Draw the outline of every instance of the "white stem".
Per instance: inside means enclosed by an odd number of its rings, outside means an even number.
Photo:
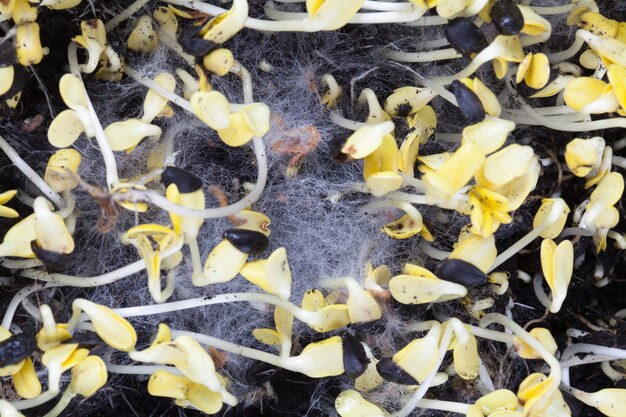
[[[278,306],[288,311],[301,321],[307,323],[313,321],[318,315],[314,312],[304,310],[288,301],[283,300],[276,296],[268,294],[254,293],[232,293],[230,294],[222,294],[211,297],[202,297],[154,305],[131,307],[114,309],[114,311],[122,317],[134,317],[169,313],[169,312],[202,307],[212,305],[235,302],[259,302]]]
[[[626,350],[623,349],[613,348],[597,345],[580,343],[582,344],[574,344],[567,347],[562,354],[561,359],[567,365],[567,361],[575,355],[581,353],[589,353],[595,355],[601,355],[614,358],[615,359],[626,359]],[[563,382],[569,385],[569,366],[563,366]]]
[[[221,350],[256,360],[278,367],[290,370],[297,370],[292,367],[289,367],[289,361],[282,357],[258,350],[242,346],[213,337],[207,335],[186,331],[172,329],[172,335],[175,336],[185,335],[193,338],[201,344],[207,345]]]
[[[418,20],[411,22],[404,23],[404,26],[414,27],[418,26],[422,27],[429,26],[436,26],[443,25],[447,24],[448,20],[439,16],[423,16]]]
[[[513,344],[514,340],[514,335],[507,333],[496,331],[475,326],[470,326],[473,335],[477,337],[504,343],[508,345]]]
[[[547,54],[548,58],[551,63],[556,63],[566,61],[575,55],[582,48],[585,43],[583,39],[577,36],[574,41],[572,45],[567,49],[563,51],[557,53],[551,54]]]
[[[142,259],[126,266],[110,272],[95,276],[89,277],[85,277],[73,276],[56,273],[50,273],[40,270],[28,270],[20,271],[19,276],[41,281],[59,283],[60,285],[76,287],[95,287],[110,284],[146,269],[146,264]],[[166,258],[165,253],[162,258]],[[167,255],[171,256],[172,254]]]
[[[558,360],[536,339],[529,333],[512,320],[502,314],[496,313],[491,313],[486,315],[480,322],[480,327],[485,327],[492,323],[498,323],[511,330],[515,335],[521,339],[539,354],[542,358],[550,367],[550,374],[548,378],[549,383],[542,391],[542,398],[535,403],[536,409],[541,409],[557,390],[561,381],[561,368]]]
[[[194,115],[190,102],[175,93],[170,91],[157,83],[148,76],[141,74],[128,65],[124,65],[124,73],[137,82],[154,91],[161,96],[166,98],[173,103],[190,113]]]
[[[564,202],[561,200],[556,200],[552,206],[549,214],[540,225],[535,228],[503,252],[497,256],[494,262],[486,273],[490,273],[507,260],[529,244],[558,219],[563,211],[564,207]]]
[[[548,308],[551,306],[552,302],[549,297],[545,292],[542,286],[542,281],[543,275],[540,273],[536,273],[533,280],[533,288],[538,299],[544,307]]]
[[[57,193],[51,189],[49,185],[22,159],[11,145],[0,135],[0,148],[17,168],[51,201],[59,208],[64,208],[66,204],[62,197]]]
[[[105,24],[105,28],[106,32],[109,32],[116,28],[119,24],[128,19],[151,0],[138,0],[133,3],[127,8],[118,14]]]
[[[188,245],[191,257],[192,265],[192,284],[199,286],[202,279],[203,270],[200,252],[198,244],[196,238],[189,240]]]
[[[32,399],[15,401],[11,401],[10,404],[18,410],[21,410],[33,408],[42,405],[56,397],[60,393],[57,391],[51,391],[49,390]]]
[[[422,399],[417,404],[417,408],[429,409],[436,410],[445,411],[466,415],[472,405],[468,404],[453,402],[440,400],[436,400]]]
[[[85,96],[90,117],[95,131],[95,135],[97,143],[103,158],[106,170],[106,177],[109,190],[115,185],[119,183],[118,171],[114,155],[96,112],[87,93]],[[86,91],[86,88],[83,83],[77,56],[77,43],[71,42],[68,47],[68,57],[71,73],[78,77]]]
[[[355,131],[363,127],[368,125],[367,123],[350,120],[335,112],[330,112],[329,117],[331,121],[337,125],[346,129]]]
[[[573,2],[571,3],[559,6],[532,6],[531,9],[537,13],[541,15],[551,15],[568,13],[573,10],[576,5]]]
[[[385,57],[392,60],[400,62],[416,63],[429,62],[441,60],[445,60],[462,58],[462,55],[457,52],[454,48],[447,48],[445,49],[437,50],[433,51],[417,52],[412,53],[399,51],[388,50],[384,52]]]
[[[2,258],[4,259],[0,259],[0,265],[8,269],[25,269],[37,267],[43,265],[43,262],[36,258],[30,259],[6,259]]]
[[[45,289],[49,288],[62,286],[62,284],[53,283],[39,284],[40,283],[27,287],[23,288],[14,295],[5,312],[1,325],[4,329],[9,329],[18,306],[24,299],[34,292]]]
[[[69,388],[67,388],[63,393],[59,401],[54,408],[44,415],[43,417],[56,417],[60,415],[65,409],[69,404],[73,398],[77,395],[74,391]]]

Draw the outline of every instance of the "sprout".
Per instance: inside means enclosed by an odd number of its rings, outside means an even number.
[[[543,199],[542,203],[533,220],[533,228],[537,228],[546,221],[548,216],[552,213],[552,209],[553,205],[558,204],[562,207],[562,213],[554,222],[541,232],[539,236],[545,239],[555,239],[562,231],[568,216],[570,210],[565,201],[559,198],[555,199]]]
[[[423,178],[427,196],[432,202],[444,202],[448,201],[471,180],[474,175],[482,166],[485,161],[485,156],[479,146],[471,142],[460,145],[448,160],[443,163],[438,170],[427,173]]]
[[[519,7],[511,0],[499,0],[491,9],[490,16],[498,31],[506,35],[515,35],[520,33],[524,27],[524,17]]]
[[[493,235],[485,237],[469,233],[462,232],[454,249],[449,255],[449,259],[460,259],[474,266],[483,272],[486,273],[495,261],[497,254],[495,243],[495,239]]]
[[[567,105],[577,111],[589,114],[599,114],[616,111],[620,108],[620,104],[613,90],[611,85],[601,80],[589,77],[578,77],[567,84],[564,91],[564,98]]]
[[[498,78],[503,78],[506,74],[506,69],[509,62],[521,62],[524,57],[521,43],[518,36],[510,36],[498,35],[490,45],[475,56],[471,64],[466,67],[465,69],[453,76],[436,78],[436,81],[441,84],[447,84],[456,79],[467,78],[477,71],[480,66],[488,61],[495,60],[494,65]]]
[[[419,339],[415,339],[393,356],[392,360],[418,382],[423,382],[437,364],[437,351],[441,334],[441,324],[435,323],[424,337]]]
[[[56,346],[49,349],[42,355],[41,360],[44,365],[48,368],[48,391],[58,393],[60,389],[60,379],[62,374],[75,366],[85,359],[89,354],[88,349],[78,348],[78,343],[68,343]]]
[[[212,391],[205,386],[190,379],[185,376],[180,376],[174,375],[162,369],[158,369],[150,378],[148,384],[148,391],[151,395],[159,397],[173,398],[178,406],[185,408],[190,406],[208,414],[214,414],[220,411],[224,402],[228,401],[229,405],[236,405],[237,401],[230,395],[224,390],[218,392]]]
[[[168,117],[174,112],[168,105],[168,98],[164,97],[157,92],[151,89],[149,89],[144,100],[143,107],[143,116],[141,117],[141,121],[148,124],[152,122],[157,117],[164,115],[168,115]],[[172,75],[166,72],[164,72],[156,75],[153,80],[155,83],[170,92],[174,92],[176,85],[176,81]]]
[[[518,396],[520,400],[524,405],[524,416],[533,417],[538,417],[546,415],[557,417],[571,417],[571,412],[561,393],[558,389],[551,389],[554,383],[551,379],[540,373],[533,373],[526,378],[520,385],[518,391]]]
[[[144,362],[149,362],[172,365],[182,372],[184,376],[192,381],[202,385],[214,392],[221,392],[223,384],[215,370],[215,367],[210,355],[205,351],[197,341],[187,335],[182,335],[171,341],[169,335],[169,328],[164,324],[160,324],[158,333],[154,342],[146,349],[142,351],[133,351],[129,352],[129,357],[135,361]]]
[[[335,400],[335,408],[341,417],[360,417],[364,416],[373,417],[384,417],[388,414],[377,406],[367,401],[355,390],[348,390],[340,393]]]
[[[516,83],[518,84],[524,81],[529,87],[537,90],[545,87],[549,80],[550,76],[550,66],[547,55],[541,53],[535,54],[529,53],[519,65],[516,77]]]
[[[362,90],[362,91],[357,100],[358,104],[361,105],[367,104],[368,108],[368,116],[366,120],[366,124],[373,124],[386,121],[390,121],[391,119],[390,115],[385,112],[382,108],[373,90],[366,88]]]
[[[173,203],[192,209],[197,209],[201,210],[205,208],[205,197],[202,187],[202,180],[194,175],[182,169],[169,166],[161,174],[161,179],[166,186],[166,198]],[[197,242],[197,238],[200,228],[205,220],[201,218],[192,218],[178,215],[170,211],[169,215],[175,231],[178,236],[182,236],[183,240],[189,247],[191,255],[193,268],[192,279],[193,283],[201,281],[202,269],[200,252]]]
[[[182,245],[177,233],[166,227],[158,224],[143,224],[132,228],[121,235],[120,240],[123,244],[131,244],[136,248],[146,265],[146,269],[148,277],[148,288],[152,297],[157,303],[161,303],[167,300],[174,290],[174,282],[172,273],[168,273],[166,288],[161,290],[161,254],[167,251],[179,249]]]
[[[545,328],[537,327],[530,330],[530,335],[540,342],[544,348],[553,355],[555,354],[558,348],[557,344],[549,330]],[[527,359],[541,359],[541,355],[535,351],[526,343],[520,338],[516,336],[514,339],[514,344],[520,357]]]
[[[403,180],[398,171],[400,159],[400,154],[394,137],[390,134],[385,134],[382,138],[382,142],[375,151],[366,156],[364,160],[364,177],[369,188],[370,192],[373,196],[380,197],[401,187]],[[346,149],[348,143],[345,144],[342,153]]]
[[[462,143],[472,142],[479,146],[486,156],[500,149],[504,144],[508,136],[515,128],[515,123],[510,121],[489,116],[479,123],[465,127],[462,132]]]
[[[551,303],[549,307],[550,312],[557,313],[560,309],[565,299],[573,271],[574,255],[572,243],[568,240],[563,241],[558,245],[553,241],[549,239],[544,239],[541,246],[541,258],[542,270],[547,283],[551,289]]]
[[[93,325],[98,336],[106,343],[115,349],[128,352],[134,349],[137,337],[134,329],[130,323],[121,317],[109,308],[78,297],[72,303],[72,316],[68,324],[67,331],[72,332],[78,323],[81,313],[84,312],[89,318]]]
[[[9,218],[15,218],[19,217],[18,212],[4,205],[11,200],[15,196],[17,192],[16,190],[11,190],[0,193],[0,217]]]
[[[269,108],[263,103],[254,103],[243,105],[239,111],[231,112],[231,107],[227,100],[221,93],[214,91],[198,91],[191,96],[191,108],[194,114],[198,117],[210,127],[217,131],[220,138],[225,143],[230,146],[235,147],[241,146],[249,142],[254,137],[262,137],[269,129]]]
[[[121,60],[117,54],[107,42],[105,28],[103,22],[99,19],[92,19],[90,20],[81,21],[81,35],[75,36],[72,40],[87,50],[88,58],[86,63],[79,66],[80,70],[85,73],[91,73],[95,71],[103,55],[104,55],[103,61],[107,62],[109,65],[103,65],[107,72],[111,72],[115,73],[121,69]]]
[[[22,66],[27,66],[39,64],[43,58],[44,50],[41,45],[40,34],[40,28],[37,22],[31,22],[18,25],[16,35],[16,49],[18,61]]]
[[[366,323],[378,320],[382,317],[382,312],[378,303],[369,291],[364,289],[354,278],[347,277],[340,280],[348,290],[349,294],[347,301],[348,313],[350,318],[350,322],[354,324],[359,323]]]
[[[248,17],[248,0],[234,0],[230,10],[211,19],[204,25],[200,32],[205,40],[219,44],[225,43],[242,29]]]
[[[397,89],[385,100],[384,109],[391,117],[407,117],[416,113],[426,106],[437,94],[431,90],[426,88],[422,88],[406,86]],[[388,133],[390,133],[392,128]]]
[[[433,273],[422,267],[411,264],[406,264],[404,270],[404,274],[393,277],[389,283],[389,288],[394,299],[403,304],[421,304],[435,302],[441,302],[463,297],[467,294],[467,289],[459,284],[439,279]]]
[[[267,260],[257,260],[246,263],[240,270],[241,275],[250,282],[269,293],[278,295],[281,299],[286,300],[290,297],[291,291],[291,272],[289,267],[285,248],[279,248],[272,253]]]
[[[609,417],[622,417],[626,412],[626,390],[614,388],[603,389],[593,393],[589,393],[578,390],[571,387],[567,387],[563,389],[568,392],[584,403],[599,410],[603,414]]]
[[[400,147],[400,153],[399,170],[410,177],[414,177],[414,169],[415,163],[418,157],[418,153],[419,145],[426,143],[433,134],[437,125],[437,117],[435,112],[432,107],[427,105],[416,112],[412,117],[408,117],[409,125],[412,129],[402,143]]]
[[[501,113],[501,108],[498,99],[492,91],[487,87],[484,84],[478,77],[472,78],[474,79],[464,78],[459,81],[473,92],[478,98],[487,114],[495,118],[499,117]],[[462,106],[459,101],[459,106]]]
[[[33,206],[34,212],[34,224],[35,240],[30,246],[37,257],[45,263],[51,260],[51,267],[57,267],[62,266],[68,258],[64,255],[68,255],[74,251],[75,244],[73,238],[62,217],[58,213],[53,213],[50,209],[51,204],[43,197],[37,197],[34,202]]]
[[[532,147],[512,144],[487,157],[483,166],[476,172],[475,179],[478,185],[492,190],[505,197],[509,200],[509,210],[512,211],[520,207],[537,184],[540,169],[538,159],[535,155]]]
[[[120,151],[124,150],[128,153],[132,151],[145,137],[159,137],[161,134],[161,128],[155,125],[149,124],[137,119],[128,119],[128,120],[112,123],[103,130],[113,151]]]
[[[517,397],[513,392],[505,389],[502,389],[488,393],[477,400],[467,413],[468,417],[498,416],[507,417],[520,417],[523,415],[517,412],[519,405]]]
[[[209,254],[204,265],[202,277],[198,277],[193,282],[195,286],[200,286],[229,281],[236,277],[247,261],[249,254],[240,250],[228,238],[224,238]],[[268,227],[270,223],[269,218],[261,213],[245,210],[235,217],[241,222],[239,229],[263,233],[266,237],[270,233]],[[239,245],[240,249],[246,249]]]
[[[459,81],[455,80],[451,85],[457,104],[463,115],[470,123],[478,123],[485,119],[485,110],[483,104],[477,94],[467,85]]]
[[[601,137],[597,136],[589,139],[576,138],[568,143],[565,150],[565,160],[568,166],[574,175],[581,177],[591,176],[592,177],[598,173],[602,161],[603,153],[605,149],[605,140]]]
[[[151,18],[148,16],[144,15],[138,18],[135,25],[128,38],[128,48],[134,51],[148,53],[155,51],[158,46],[158,40],[156,31],[154,29]]]
[[[25,258],[34,258],[35,256],[31,247],[31,242],[36,239],[35,228],[35,215],[33,214],[26,217],[9,229],[0,245],[0,256],[11,256]]]
[[[292,344],[293,315],[288,311],[280,307],[275,307],[274,314],[274,319],[276,330],[272,329],[262,328],[253,330],[253,336],[260,342],[269,345],[278,346],[279,353],[281,357],[289,357],[290,355]]]
[[[490,313],[481,319],[480,326],[485,327],[494,322],[501,324],[510,330],[537,353],[550,367],[550,374],[547,378],[542,374],[533,374],[524,380],[519,388],[518,396],[524,404],[524,415],[532,417],[537,417],[542,416],[544,412],[548,415],[561,416],[564,411],[570,412],[567,406],[563,401],[562,396],[558,388],[561,378],[561,368],[557,359],[537,340],[513,321],[505,316],[495,313]]]
[[[40,313],[42,318],[43,326],[41,330],[36,334],[37,347],[44,352],[54,347],[71,338],[71,333],[67,330],[69,326],[65,323],[57,324],[48,305],[44,304],[40,306]]]
[[[84,397],[90,397],[107,383],[107,370],[103,361],[100,357],[91,355],[86,357],[72,368],[71,373],[72,374],[69,386],[63,393],[61,398],[55,407],[45,415],[48,417],[55,417],[61,414],[70,402],[76,395],[80,395]]]
[[[382,144],[385,136],[391,134],[395,127],[393,122],[389,121],[382,122],[372,125],[367,125],[359,129],[350,136],[344,145],[341,151],[354,159],[362,159],[375,152]]]
[[[298,356],[291,357],[283,359],[287,368],[304,374],[312,378],[320,378],[338,375],[344,373],[344,352],[342,338],[338,336],[335,336],[325,340],[308,344]]]
[[[78,184],[75,175],[77,175],[81,161],[81,157],[79,152],[73,149],[62,149],[55,152],[50,158],[46,167],[44,179],[55,192],[62,192],[74,189]],[[0,194],[0,205],[2,203]]]
[[[619,215],[614,206],[620,199],[624,190],[624,181],[622,175],[616,172],[612,172],[602,176],[597,188],[592,192],[584,214],[580,222],[580,227],[593,231],[593,237],[597,253],[606,249],[606,237],[608,232],[611,228],[616,226],[619,220]]]
[[[339,85],[334,77],[330,74],[324,74],[321,79],[320,83],[328,88],[324,93],[321,98],[321,103],[331,110],[335,108],[340,97],[342,92],[342,88]]]
[[[223,76],[229,73],[234,63],[234,58],[232,53],[229,49],[223,48],[219,48],[212,51],[203,58],[203,64],[204,68],[213,73],[219,76]]]
[[[95,136],[94,128],[89,113],[87,102],[87,93],[79,77],[71,74],[64,74],[59,83],[59,89],[63,100],[70,109],[59,113],[54,119],[50,125],[48,132],[48,140],[55,147],[62,148],[71,146],[78,138],[80,134],[84,131],[88,138]]]
[[[500,224],[508,224],[512,222],[512,218],[507,213],[510,209],[510,202],[506,197],[485,187],[475,186],[469,191],[469,201],[472,208],[471,214],[472,226],[472,233],[485,237],[489,237],[499,228]]]
[[[385,234],[394,239],[407,239],[419,234],[427,241],[433,241],[434,239],[431,233],[423,222],[421,213],[412,205],[403,201],[391,200],[388,205],[382,206],[379,204],[371,203],[364,207],[364,210],[377,209],[389,206],[403,210],[406,213],[398,219],[385,225],[381,229]]]

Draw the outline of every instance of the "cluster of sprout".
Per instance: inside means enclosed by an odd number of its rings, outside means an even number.
[[[173,399],[177,405],[215,414],[240,402],[208,347],[316,378],[346,375],[350,382],[334,400],[339,416],[407,416],[417,409],[441,410],[471,417],[571,417],[563,392],[611,417],[626,417],[626,389],[608,388],[589,393],[570,386],[569,368],[601,361],[608,376],[625,379],[626,350],[578,343],[561,346],[547,327],[522,328],[508,312],[488,312],[509,290],[510,269],[502,266],[534,242],[539,246],[540,271],[532,277],[516,266],[549,314],[558,314],[565,303],[578,260],[577,245],[590,236],[599,255],[612,243],[626,250],[626,238],[617,232],[624,186],[624,160],[612,154],[626,142],[612,144],[587,132],[626,127],[626,23],[605,18],[593,0],[564,1],[561,6],[539,7],[510,0],[319,0],[266,2],[264,19],[250,17],[248,0],[233,0],[229,9],[194,0],[137,1],[108,22],[95,18],[81,21],[67,49],[68,72],[59,79],[58,92],[65,107],[47,126],[47,140],[54,149],[42,174],[33,170],[8,141],[0,136],[0,149],[38,190],[37,197],[19,196],[28,214],[10,208],[18,190],[0,190],[0,217],[16,219],[0,242],[0,263],[17,276],[39,280],[15,294],[5,311],[0,330],[0,376],[12,381],[15,397],[0,400],[0,416],[19,416],[21,411],[57,400],[46,416],[59,416],[75,396],[90,397],[107,384],[108,373],[148,375],[148,394]],[[364,121],[343,116],[339,104],[345,89],[330,72],[319,79],[320,101],[331,122],[351,131],[330,156],[341,163],[362,160],[362,182],[352,184],[338,199],[351,194],[371,196],[361,214],[394,213],[379,231],[393,240],[417,239],[437,267],[431,269],[408,260],[399,265],[365,265],[363,276],[320,280],[318,288],[307,288],[301,302],[293,302],[292,288],[299,284],[290,269],[288,247],[279,246],[269,254],[271,217],[254,206],[265,189],[269,174],[264,136],[272,129],[272,103],[254,102],[254,79],[227,44],[244,30],[283,32],[339,31],[347,25],[445,25],[445,38],[437,44],[442,49],[413,53],[389,46],[384,53],[388,60],[406,63],[467,59],[471,63],[455,74],[426,78],[404,66],[417,80],[384,97],[365,87],[356,101],[368,110]],[[184,112],[196,117],[200,129],[215,133],[228,148],[252,148],[257,179],[238,202],[208,208],[203,179],[177,165],[171,137],[162,128],[164,121]],[[73,236],[81,214],[75,207],[79,190],[103,196],[118,209],[135,213],[136,224],[119,235],[119,244],[134,247],[140,260],[91,278],[62,274],[80,242]],[[274,328],[248,329],[257,341],[270,347],[262,350],[160,323],[147,347],[137,347],[137,331],[128,320],[227,303],[265,304],[273,307]],[[59,10],[78,6],[80,1],[0,0],[0,22],[14,21],[0,41],[0,107],[16,108],[28,72],[45,59],[36,18],[41,7]],[[139,273],[145,274],[153,303],[116,308],[75,297],[67,323],[58,323],[49,304],[36,307],[27,299],[32,292],[59,287],[102,287]],[[464,305],[466,317],[439,315],[435,321],[403,321],[399,330],[412,341],[391,352],[366,342],[358,327],[387,319],[398,305],[427,307],[437,302]],[[544,167],[558,163],[590,192],[573,202],[558,193],[543,198],[526,233],[515,242],[501,243],[497,233],[515,222],[515,212],[533,200]],[[87,88],[90,83],[117,83],[129,78],[146,90],[140,115],[103,125]],[[488,355],[479,339],[502,344],[524,359],[543,361],[516,386],[496,387],[485,364]],[[149,76],[132,67],[109,37],[123,21],[133,21],[125,47],[147,59],[162,45],[187,66]],[[578,133],[562,150],[562,162],[543,159],[531,144],[510,140],[521,124]],[[437,136],[436,98],[459,109],[466,123],[445,152],[423,152]],[[440,238],[422,214],[431,209],[461,220],[464,225],[448,253],[433,244]],[[425,397],[431,387],[446,385],[453,376],[478,384],[481,396],[472,403]],[[81,178],[82,155],[73,147],[77,141],[94,139],[106,173],[97,187]],[[573,45],[559,54],[534,49],[552,36],[551,15],[564,15],[576,33]],[[147,170],[139,177],[121,179],[118,163],[148,140],[162,144],[146,161]],[[197,239],[209,219],[227,218],[231,226],[206,254]],[[209,297],[173,297],[180,279],[194,286],[215,288]],[[36,335],[23,331],[12,322],[20,304],[37,324]],[[220,90],[220,78],[239,77],[242,103]],[[403,393],[390,408],[376,403],[377,393],[388,385]],[[220,292],[220,284],[243,278],[258,289],[250,292]],[[304,346],[293,342],[301,322],[322,335]],[[91,352],[76,335],[92,332],[107,346],[105,352]],[[482,65],[491,64],[497,81],[484,79]],[[193,268],[188,277],[179,271],[187,259]],[[490,23],[497,32],[490,43],[485,34]],[[157,220],[147,214],[153,208],[167,214]],[[600,277],[598,287],[612,283],[608,277]],[[567,61],[583,48],[577,63]],[[297,160],[288,174],[297,178]],[[487,328],[493,324],[504,326],[504,331]],[[137,15],[152,5],[151,14]]]

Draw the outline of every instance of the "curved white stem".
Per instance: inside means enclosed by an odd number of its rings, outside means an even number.
[[[94,127],[96,140],[104,161],[106,170],[106,176],[108,188],[110,189],[119,182],[118,170],[113,152],[88,94],[85,97],[90,118]],[[79,78],[82,84],[82,79],[77,56],[77,44],[71,41],[68,47],[68,57],[71,73]]]
[[[52,190],[48,184],[24,161],[10,144],[0,135],[0,148],[17,168],[50,200],[59,208],[64,208],[66,204],[63,198],[59,194]]]

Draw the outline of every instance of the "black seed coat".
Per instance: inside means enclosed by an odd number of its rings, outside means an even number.
[[[447,39],[457,52],[463,54],[478,53],[488,46],[487,40],[480,29],[469,19],[464,17],[463,17],[450,20],[445,29],[445,35]]]
[[[454,80],[451,85],[460,110],[466,119],[473,124],[481,122],[485,117],[485,112],[483,104],[475,93],[465,85],[457,80]]]
[[[441,279],[459,284],[469,288],[477,286],[487,281],[487,275],[481,270],[474,265],[461,259],[445,259],[440,265],[437,271],[436,275]]]
[[[352,378],[356,378],[365,371],[369,362],[363,345],[353,336],[346,332],[342,337],[343,357],[344,370],[346,375]]]
[[[242,229],[229,229],[223,232],[223,238],[228,240],[236,248],[242,252],[252,255],[257,255],[265,251],[269,244],[269,240],[267,236],[261,232]]]
[[[493,6],[490,13],[492,20],[499,32],[505,35],[514,35],[520,33],[524,26],[524,19],[521,11],[515,2],[511,0],[501,0]]]

